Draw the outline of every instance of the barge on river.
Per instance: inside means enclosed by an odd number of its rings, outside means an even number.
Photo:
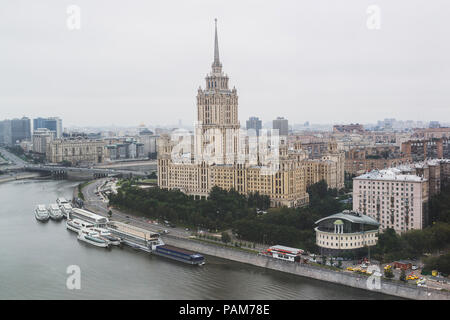
[[[160,237],[159,233],[152,232],[148,230],[115,221],[110,221],[107,226],[111,233],[112,234],[120,238],[122,242],[136,249],[138,249],[157,255],[162,256],[185,263],[196,265],[200,265],[204,264],[204,257],[197,253],[165,244]]]

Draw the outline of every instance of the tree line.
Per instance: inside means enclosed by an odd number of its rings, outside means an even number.
[[[379,240],[373,251],[374,256],[383,261],[392,261],[402,259],[416,259],[421,257],[425,254],[435,254],[439,255],[448,251],[450,240],[450,185],[444,186],[439,194],[433,196],[428,203],[428,210],[430,225],[421,230],[411,230],[399,235],[392,229],[388,229],[379,235]],[[433,265],[441,268],[450,271],[450,260],[443,255],[441,258],[431,258],[425,259],[425,268],[428,269]],[[438,269],[443,272],[445,271]]]
[[[300,208],[269,208],[270,200],[269,196],[253,193],[246,196],[233,189],[228,191],[217,187],[213,187],[207,199],[196,199],[177,190],[167,190],[156,187],[147,189],[137,188],[132,181],[125,181],[121,186],[117,194],[110,194],[110,204],[116,206],[131,210],[135,213],[154,218],[161,218],[185,225],[215,231],[232,229],[239,239],[247,241],[269,244],[281,244],[289,246],[295,246],[307,250],[317,252],[314,230],[315,222],[322,217],[342,211],[344,207],[336,198],[338,192],[333,189],[329,189],[325,181],[321,181],[308,187],[307,191],[310,196],[310,205]]]

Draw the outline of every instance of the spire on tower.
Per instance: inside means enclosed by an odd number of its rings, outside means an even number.
[[[215,36],[214,55],[214,61],[212,65],[214,74],[215,73],[217,72],[219,73],[221,72],[221,68],[222,66],[220,62],[219,53],[218,39],[217,28],[217,17],[215,20]]]
[[[217,28],[217,17],[215,20],[215,41],[214,58],[214,63],[216,64],[220,64],[219,53],[218,41]]]

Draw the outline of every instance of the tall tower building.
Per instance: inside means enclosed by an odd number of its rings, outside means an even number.
[[[279,133],[280,136],[287,136],[288,134],[289,129],[288,128],[288,120],[282,117],[278,117],[274,120],[273,121],[273,129],[277,129]]]
[[[12,143],[14,144],[19,141],[23,141],[25,140],[30,141],[31,139],[31,122],[29,118],[25,117],[24,117],[20,119],[12,119],[11,122],[11,129]]]
[[[311,164],[313,174],[307,175],[308,166],[305,162],[306,153],[298,148],[290,148],[287,139],[287,119],[277,119],[285,126],[280,126],[281,136],[261,134],[260,136],[241,134],[238,118],[238,98],[236,88],[230,89],[228,76],[223,73],[219,53],[217,26],[217,19],[215,23],[214,58],[210,73],[206,76],[204,89],[200,87],[197,93],[197,121],[194,135],[186,135],[182,132],[175,132],[170,135],[162,134],[157,140],[158,156],[158,187],[165,189],[176,189],[195,197],[207,198],[214,185],[226,190],[233,190],[246,195],[257,193],[269,196],[271,206],[284,206],[293,207],[305,205],[310,199],[306,191],[307,181],[314,183],[324,178],[323,170],[317,165]],[[328,181],[335,180],[337,170],[332,164],[333,160],[324,160],[330,167],[326,170]],[[260,128],[261,120],[255,119],[256,128]]]
[[[62,137],[62,121],[61,119],[57,117],[44,118],[38,117],[40,118],[35,118],[33,121],[33,130],[42,129],[44,128],[49,130],[53,132],[55,136],[55,138],[59,138],[58,139]]]
[[[257,117],[250,117],[246,122],[246,129],[248,130],[253,129],[255,130],[257,135],[259,135],[259,131],[261,130],[262,126],[262,121]]]
[[[211,71],[205,78],[205,89],[199,88],[197,96],[197,122],[195,132],[195,152],[197,163],[207,159],[217,164],[233,164],[236,160],[236,156],[238,152],[238,137],[240,125],[238,119],[238,98],[236,89],[229,89],[229,79],[227,75],[223,73],[219,55],[219,50],[217,28],[217,19],[215,19],[215,29],[214,58]]]

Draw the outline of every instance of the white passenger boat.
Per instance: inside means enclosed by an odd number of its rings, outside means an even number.
[[[86,242],[95,246],[101,247],[105,247],[105,248],[109,246],[109,241],[101,237],[99,233],[91,229],[85,228],[83,228],[79,231],[77,239]]]
[[[56,204],[50,204],[48,208],[48,212],[49,214],[51,219],[56,220],[61,220],[63,217],[63,215],[58,205]]]
[[[60,205],[60,207],[66,204],[70,204],[70,202],[64,198],[62,197],[58,198],[57,198],[56,202],[59,207]]]
[[[73,219],[81,219],[81,220],[89,222],[98,227],[105,227],[108,222],[108,218],[95,214],[92,212],[83,209],[77,208],[73,208],[71,212],[70,213],[70,218]]]
[[[66,222],[66,227],[67,229],[78,233],[82,228],[90,228],[94,227],[94,225],[88,222],[79,219],[75,219],[71,220],[69,218]]]
[[[112,234],[108,229],[97,227],[93,227],[89,229],[92,230],[96,232],[98,232],[100,237],[106,240],[112,245],[120,245],[121,241],[122,240],[118,237],[113,235]]]
[[[37,205],[35,209],[35,218],[40,221],[48,221],[50,217],[48,212],[45,206],[46,205]]]
[[[65,203],[67,204],[63,204],[60,208],[62,212],[64,217],[68,219],[69,219],[70,215],[71,212],[73,208],[72,207],[69,203]]]

